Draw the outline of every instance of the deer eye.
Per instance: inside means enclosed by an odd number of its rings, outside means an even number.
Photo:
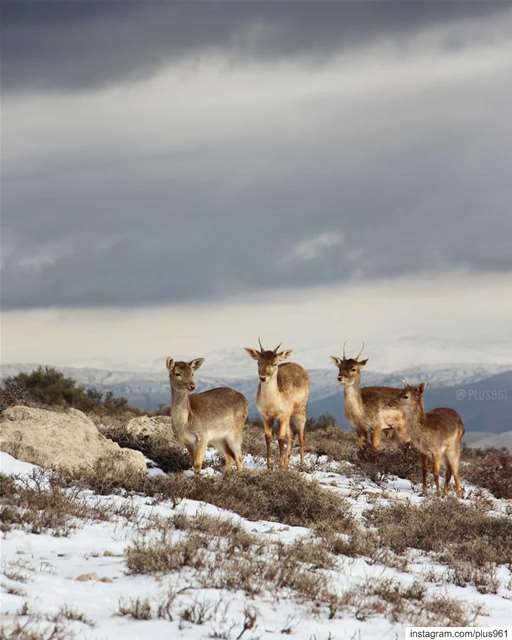
[[[354,367],[350,370],[353,372],[357,371],[356,370],[356,368]]]
[[[180,373],[176,373],[175,375],[177,378],[181,378],[182,377]]]

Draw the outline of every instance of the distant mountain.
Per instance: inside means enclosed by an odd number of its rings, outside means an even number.
[[[444,387],[435,381],[436,377],[431,375],[431,386],[427,388],[425,395],[425,405],[427,410],[437,407],[444,406],[452,407],[461,414],[467,431],[477,431],[487,433],[499,433],[512,430],[512,370],[476,380],[471,378],[466,382]],[[341,388],[337,393],[311,402],[309,406],[309,414],[314,417],[324,414],[331,414],[342,424],[347,424],[343,412],[343,394]],[[428,380],[428,374],[412,375],[412,371],[407,375],[403,376],[410,382],[415,382],[419,380]],[[394,376],[390,379],[386,378],[378,384],[400,385]],[[439,379],[444,379],[442,374]]]
[[[487,434],[487,436],[483,438],[479,438],[471,441],[468,445],[474,448],[480,448],[485,449],[490,448],[494,448],[498,449],[505,448],[512,452],[512,431],[506,431],[506,432],[495,434]]]
[[[464,418],[467,430],[481,431],[485,433],[502,432],[512,429],[512,366],[473,364],[415,367],[392,373],[365,372],[363,380],[364,385],[378,385],[401,386],[403,378],[412,383],[422,381],[430,382],[425,398],[428,408],[446,405],[451,406],[458,410]],[[88,367],[56,367],[83,386],[95,388],[103,392],[110,391],[115,395],[126,397],[131,404],[147,411],[157,409],[160,405],[169,403],[170,395],[168,378],[164,367],[159,364],[159,370],[135,371],[110,370]],[[309,371],[311,382],[310,415],[315,416],[325,413],[333,415],[343,425],[347,425],[343,413],[343,396],[341,387],[337,381],[335,367],[325,369],[313,369]],[[200,389],[229,385],[241,391],[249,400],[252,414],[256,413],[254,402],[257,387],[256,364],[249,361],[252,372],[250,376],[231,377],[211,375],[216,368],[223,369],[220,359],[209,367],[205,366],[198,371]],[[37,363],[0,365],[0,378],[15,375],[21,371],[29,372],[38,367]],[[243,370],[245,360],[242,355],[233,370]]]

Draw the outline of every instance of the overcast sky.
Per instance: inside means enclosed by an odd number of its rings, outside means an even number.
[[[337,346],[346,338],[393,344],[413,335],[421,343],[502,345],[491,357],[512,359],[510,344],[512,277],[512,3],[492,2],[278,2],[43,2],[3,2],[2,29],[2,289],[4,361],[68,361],[91,357],[125,361],[175,351],[197,353],[256,341],[258,332],[271,341],[291,340],[296,348]],[[460,357],[441,348],[436,358]]]

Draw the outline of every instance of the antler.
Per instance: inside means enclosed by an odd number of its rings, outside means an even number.
[[[273,350],[275,354],[276,354],[281,346],[282,343],[279,343],[275,348],[274,350]]]
[[[363,340],[361,349],[356,358],[355,358],[357,361],[362,354],[364,350],[365,346],[365,342]]]
[[[260,337],[258,338],[260,349],[260,351],[263,352],[264,350],[263,346],[261,342],[261,338]]]
[[[346,355],[345,351],[347,340],[345,340],[345,342],[343,344],[343,359],[346,359]]]

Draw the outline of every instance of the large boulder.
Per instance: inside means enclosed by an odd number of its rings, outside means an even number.
[[[172,428],[172,420],[170,416],[149,416],[145,415],[131,419],[126,425],[126,431],[129,437],[137,440],[148,441],[153,441],[163,439],[168,442],[171,446],[177,445]]]
[[[128,446],[132,446],[140,450],[166,472],[176,472],[190,468],[191,464],[190,457],[184,446],[176,440],[172,427],[172,419],[168,416],[140,416],[132,419],[127,423],[121,436],[116,435],[116,439],[120,437],[119,442]]]
[[[121,447],[100,433],[94,423],[82,412],[75,409],[69,409],[65,411],[54,411],[22,406],[13,406],[3,411],[0,420],[0,449],[18,459],[42,466],[72,470],[87,468],[92,469],[100,462],[107,462],[120,471],[124,469],[131,470],[135,473],[146,472],[146,464],[143,454],[138,451]]]

